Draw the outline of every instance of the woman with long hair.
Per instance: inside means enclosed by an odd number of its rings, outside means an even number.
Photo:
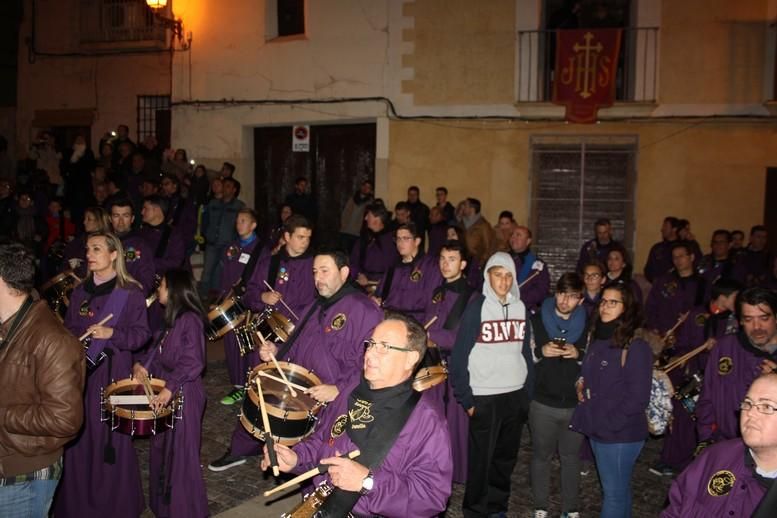
[[[59,517],[84,516],[103,516],[137,518],[145,507],[138,463],[131,436],[113,432],[101,419],[101,391],[114,381],[130,376],[132,366],[131,353],[145,344],[151,335],[147,322],[145,298],[140,284],[127,273],[124,261],[124,252],[120,239],[112,233],[96,232],[87,237],[86,258],[89,275],[73,292],[64,324],[77,338],[88,333],[86,356],[87,367],[90,372],[86,382],[84,402],[84,423],[79,436],[65,449],[64,460],[65,468],[54,502],[54,514]]]
[[[606,263],[607,269],[605,284],[619,283],[625,285],[631,290],[635,300],[641,308],[643,302],[643,293],[637,282],[632,279],[633,270],[633,266],[627,250],[621,244],[614,244],[608,254]]]
[[[87,237],[93,233],[103,233],[110,232],[111,228],[111,222],[110,215],[103,207],[87,207],[84,212],[83,224],[85,232],[79,234],[66,245],[63,256],[62,269],[72,269],[80,278],[84,278],[87,273],[86,256],[86,247]]]
[[[169,404],[172,399],[180,394],[183,399],[183,417],[173,429],[151,437],[149,460],[149,497],[151,509],[156,516],[185,517],[200,518],[208,515],[206,489],[200,466],[201,430],[206,398],[202,375],[205,368],[204,311],[192,273],[183,269],[172,269],[165,272],[157,291],[160,304],[164,307],[164,328],[156,332],[153,348],[144,364],[136,363],[133,367],[133,377],[142,380],[151,375],[165,381],[165,388],[153,397],[152,406],[157,411]]]
[[[573,415],[570,427],[588,437],[593,451],[603,491],[602,518],[626,518],[631,516],[631,480],[634,466],[648,435],[646,411],[650,397],[653,357],[651,349],[647,342],[637,336],[642,320],[640,308],[634,299],[632,292],[626,285],[617,283],[605,287],[589,333],[588,345],[576,386],[579,403]]]

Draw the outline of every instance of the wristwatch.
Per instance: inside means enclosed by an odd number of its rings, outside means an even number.
[[[360,491],[359,490],[360,495],[364,495],[373,489],[374,485],[374,478],[373,473],[370,469],[367,475],[363,480],[362,485]]]

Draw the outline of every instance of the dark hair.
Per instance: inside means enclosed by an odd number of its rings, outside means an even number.
[[[129,126],[125,124],[120,124],[119,123],[118,128],[124,128],[128,134],[129,132]]]
[[[458,242],[462,243],[462,244],[466,249],[466,245],[465,232],[459,225],[449,225],[446,230],[446,236],[447,234],[447,230],[450,229],[454,229],[457,235]]]
[[[133,203],[130,198],[126,197],[119,197],[110,203],[109,211],[112,211],[112,207],[129,207],[134,215],[135,208]]]
[[[672,216],[668,216],[664,218],[664,222],[668,222],[673,229],[678,230],[681,228],[680,224],[680,220],[676,217]]]
[[[415,193],[420,193],[420,190],[418,186],[414,185],[413,185],[408,188],[408,192],[413,191],[417,192]]]
[[[234,184],[235,190],[235,197],[239,196],[241,188],[241,186],[240,182],[232,177],[227,177],[222,179],[222,183],[232,182]]]
[[[165,180],[169,180],[175,184],[176,186],[180,186],[180,181],[178,178],[175,174],[168,174],[170,173],[162,175],[160,182]]]
[[[733,230],[731,231],[732,241],[734,237],[736,235],[741,235],[743,239],[744,237],[744,232],[741,230],[740,230],[736,229],[738,230]]]
[[[338,269],[349,266],[349,257],[342,249],[336,248],[330,248],[326,247],[318,250],[315,256],[326,256],[331,257]]]
[[[736,315],[738,319],[741,319],[742,304],[746,304],[756,306],[763,304],[768,306],[774,315],[777,315],[777,292],[761,287],[751,287],[739,293],[736,300],[735,307]]]
[[[193,172],[193,173],[196,177],[196,174],[197,170],[202,169],[204,173],[204,176],[207,177],[207,168],[202,164],[197,164],[194,169]]]
[[[712,239],[713,241],[716,236],[724,236],[730,244],[732,240],[732,232],[729,231],[725,229],[716,229],[712,234]]]
[[[256,212],[252,209],[250,208],[244,208],[240,210],[239,210],[237,214],[238,216],[242,214],[248,215],[251,218],[253,222],[258,223],[258,216]]]
[[[682,229],[690,226],[690,221],[686,219],[679,219],[678,222],[678,229]]]
[[[615,252],[620,253],[624,261],[624,268],[619,279],[623,281],[631,280],[633,272],[633,265],[630,259],[630,256],[627,249],[623,245],[619,243],[614,243],[611,247],[609,253]]]
[[[302,182],[308,183],[308,179],[306,177],[302,176],[298,177],[297,177],[294,182],[295,185]]]
[[[308,220],[304,216],[296,214],[294,214],[288,218],[284,224],[284,232],[291,234],[293,234],[296,229],[300,228],[304,228],[312,230],[312,226]]]
[[[737,280],[726,278],[721,278],[713,283],[711,290],[711,300],[714,300],[721,296],[729,296],[733,293],[742,291],[743,285]]]
[[[421,324],[414,318],[408,315],[398,312],[388,310],[384,312],[384,322],[393,321],[397,321],[404,324],[407,331],[406,338],[407,342],[406,347],[418,352],[419,356],[418,360],[414,367],[418,365],[423,359],[426,353],[427,347],[427,333]]]
[[[368,212],[377,217],[380,218],[384,226],[388,224],[390,216],[384,204],[376,201],[366,206],[365,210],[365,214]]]
[[[508,210],[501,211],[498,217],[498,220],[501,220],[503,218],[507,218],[512,221],[514,221],[514,216],[512,212]]]
[[[234,174],[236,167],[235,165],[229,162],[223,162],[222,168],[226,167],[230,172],[232,174]]]
[[[690,242],[686,240],[678,240],[672,244],[670,253],[674,252],[675,249],[682,248],[686,250],[689,255],[694,255],[694,248]]]
[[[481,209],[481,204],[480,200],[473,198],[467,198],[466,200],[468,204],[474,208],[476,213],[480,213]]]
[[[614,290],[619,292],[622,298],[624,306],[624,313],[619,317],[620,321],[614,333],[613,338],[616,347],[621,348],[627,347],[634,336],[635,332],[642,324],[642,317],[640,305],[635,299],[630,286],[624,283],[615,282],[606,284],[602,290],[602,294],[606,290]],[[595,314],[592,325],[593,330],[601,323],[598,310]]]
[[[412,222],[399,225],[395,230],[394,235],[397,235],[398,231],[403,230],[407,230],[411,234],[414,239],[420,237],[419,232],[417,226]]]
[[[468,256],[467,251],[465,244],[461,241],[455,240],[447,240],[441,247],[441,252],[444,250],[452,252],[458,252],[462,260],[468,260]]]
[[[205,311],[196,288],[196,283],[191,272],[180,268],[174,268],[166,271],[163,276],[168,290],[168,300],[165,309],[164,319],[167,327],[171,328],[178,317],[187,312],[194,312],[200,318],[204,317]]]
[[[34,286],[35,268],[35,256],[28,248],[19,243],[9,243],[0,245],[0,277],[9,287],[25,294],[30,294]]]
[[[584,284],[580,276],[575,272],[568,272],[561,275],[558,280],[556,286],[556,293],[561,294],[571,292],[578,292],[582,293],[584,289]]]
[[[448,192],[448,191],[446,187],[440,186],[435,189],[435,191],[441,191],[445,193],[447,196]]]
[[[581,270],[581,274],[585,274],[585,269],[589,267],[595,267],[599,269],[602,275],[606,275],[607,271],[607,267],[600,262],[601,261],[595,260],[587,261],[583,266]]]
[[[405,201],[400,201],[395,204],[394,211],[395,213],[401,210],[405,210],[411,213],[411,209],[409,203]]]
[[[767,232],[767,230],[766,226],[762,225],[756,225],[752,227],[750,233],[751,237],[755,232],[764,231],[762,232]]]
[[[166,216],[168,212],[169,208],[169,203],[167,199],[157,194],[146,196],[143,200],[143,204],[148,203],[156,206],[160,208],[164,216]]]
[[[609,218],[600,218],[596,220],[594,224],[594,228],[598,227],[599,226],[611,226],[611,222]]]

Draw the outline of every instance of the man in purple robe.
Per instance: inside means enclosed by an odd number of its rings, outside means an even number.
[[[257,226],[257,214],[251,209],[244,208],[239,211],[236,220],[236,228],[239,239],[228,246],[223,257],[223,265],[220,282],[220,299],[225,300],[230,294],[241,297],[245,290],[245,286],[252,272],[246,272],[246,268],[255,268],[259,258],[252,255],[265,253],[261,242],[255,231]],[[241,355],[234,332],[229,330],[223,337],[225,356],[230,383],[233,387],[232,391],[220,401],[225,405],[230,405],[243,399],[247,371],[258,363],[258,352],[254,350]]]
[[[647,298],[645,309],[647,327],[656,330],[660,333],[665,333],[675,325],[682,314],[689,311],[698,306],[705,306],[709,296],[709,287],[705,279],[695,271],[693,266],[694,256],[687,242],[677,242],[672,245],[671,256],[675,268],[670,272],[662,275],[655,279]]]
[[[153,256],[153,250],[145,240],[132,228],[135,217],[132,202],[127,198],[119,198],[110,206],[111,222],[114,233],[121,239],[125,254],[125,265],[129,274],[143,286],[144,295],[148,296],[156,289],[155,270]]]
[[[365,210],[366,231],[361,235],[353,248],[350,256],[351,276],[358,284],[369,291],[374,289],[386,271],[395,263],[398,256],[395,244],[393,242],[393,234],[389,226],[389,214],[384,204],[375,202],[368,205]]]
[[[675,217],[669,216],[664,219],[661,229],[662,240],[651,247],[644,270],[644,275],[649,282],[653,283],[657,277],[667,273],[672,269],[671,249],[673,242],[677,240],[680,227],[679,219]]]
[[[429,322],[436,318],[428,328],[429,341],[436,345],[440,352],[443,360],[448,364],[460,325],[461,317],[467,304],[476,292],[469,284],[463,274],[467,266],[463,243],[456,241],[448,241],[441,248],[439,262],[439,268],[444,281],[433,293],[428,300],[422,322]],[[430,394],[442,394],[452,448],[453,460],[453,481],[462,484],[466,482],[467,466],[467,449],[469,418],[462,406],[455,399],[450,377],[442,390],[431,390]]]
[[[669,505],[661,514],[661,518],[676,518],[722,516],[748,517],[753,516],[774,516],[774,508],[759,509],[765,494],[773,486],[777,468],[777,407],[777,374],[769,373],[756,378],[737,407],[740,411],[739,422],[740,438],[731,439],[709,447],[675,480],[669,492]],[[757,509],[765,514],[754,513]]]
[[[737,255],[734,273],[735,278],[741,282],[747,287],[758,286],[765,286],[772,274],[773,258],[767,246],[768,236],[766,227],[762,225],[757,225],[751,228],[749,245]]]
[[[451,450],[444,419],[429,393],[420,394],[412,390],[412,373],[426,351],[426,336],[420,324],[407,316],[388,312],[385,321],[379,324],[364,345],[363,378],[357,383],[351,383],[347,396],[338,398],[315,433],[292,448],[275,444],[280,469],[285,472],[301,473],[321,464],[328,468],[328,472],[313,479],[315,485],[326,484],[334,490],[321,509],[326,516],[345,516],[351,511],[359,516],[397,516],[410,517],[435,516],[444,511],[451,492]],[[339,455],[359,449],[360,456],[352,460]],[[264,456],[262,468],[269,467],[269,455]]]
[[[195,207],[191,199],[182,197],[180,190],[180,180],[173,174],[168,174],[163,177],[161,181],[161,193],[169,202],[168,207],[166,223],[171,226],[185,244],[187,251],[194,238],[197,224],[197,217]]]
[[[774,315],[777,310],[777,293],[761,288],[751,288],[741,293],[737,298],[736,307],[741,329],[738,334],[725,336],[719,339],[711,351],[707,362],[702,389],[696,407],[696,426],[700,443],[698,452],[711,442],[735,438],[738,432],[736,415],[739,405],[753,380],[761,373],[773,371],[777,366],[777,320]]]
[[[597,219],[594,225],[595,234],[594,238],[585,242],[581,247],[577,263],[577,271],[582,273],[584,266],[593,261],[597,261],[603,264],[606,263],[608,254],[613,247],[621,244],[612,239],[612,226],[610,220],[606,218]]]
[[[147,242],[152,249],[156,275],[161,276],[169,269],[181,267],[186,257],[184,243],[180,234],[173,229],[166,221],[165,215],[169,210],[168,200],[158,195],[153,195],[145,198],[143,202],[142,214],[143,218],[143,225],[139,231],[139,235]]]
[[[384,275],[375,292],[374,300],[378,305],[391,310],[406,313],[419,321],[423,318],[427,300],[431,297],[432,293],[440,284],[442,279],[436,257],[424,254],[421,248],[421,237],[414,223],[408,223],[399,226],[395,232],[396,248],[400,258]]]
[[[718,229],[713,232],[711,240],[711,253],[704,255],[699,263],[697,270],[707,281],[709,285],[721,278],[733,278],[735,261],[731,255],[731,244],[732,240],[730,231],[723,229]]]
[[[262,361],[269,361],[271,352],[279,359],[299,365],[313,372],[321,379],[322,383],[309,390],[308,394],[320,402],[331,402],[354,381],[358,379],[364,350],[362,344],[382,318],[382,311],[360,290],[349,282],[348,257],[341,251],[324,251],[314,257],[313,273],[318,297],[302,314],[301,318],[288,342],[277,345],[270,343],[259,348]],[[225,455],[209,464],[210,471],[222,471],[246,462],[246,456],[259,455],[262,445],[237,422],[229,450]]]
[[[520,296],[528,311],[533,312],[537,310],[548,295],[550,288],[550,277],[546,264],[531,251],[532,235],[531,230],[527,227],[519,225],[515,227],[510,238],[511,255],[515,264],[517,275],[517,283],[520,289]]]

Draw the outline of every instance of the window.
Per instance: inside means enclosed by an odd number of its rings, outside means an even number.
[[[171,128],[170,96],[146,95],[148,96],[138,96],[137,113],[137,142],[142,143],[145,137],[152,135],[156,137],[160,148],[164,149],[170,146],[170,126]]]
[[[562,272],[574,270],[582,243],[594,236],[594,222],[600,218],[609,218],[612,223],[614,237],[621,242],[633,253],[635,168],[637,139],[633,137],[561,137],[543,136],[532,138],[532,187],[531,208],[532,228],[534,236],[533,246],[549,266],[552,278],[557,278]]]
[[[266,32],[265,37],[268,41],[279,37],[305,35],[305,0],[266,0],[265,5]]]
[[[165,28],[155,22],[154,14],[146,4],[145,0],[80,0],[81,15],[80,20],[81,25],[80,38],[81,43],[124,42],[156,41],[164,44],[166,36]],[[170,5],[166,9],[165,15],[169,15]]]

